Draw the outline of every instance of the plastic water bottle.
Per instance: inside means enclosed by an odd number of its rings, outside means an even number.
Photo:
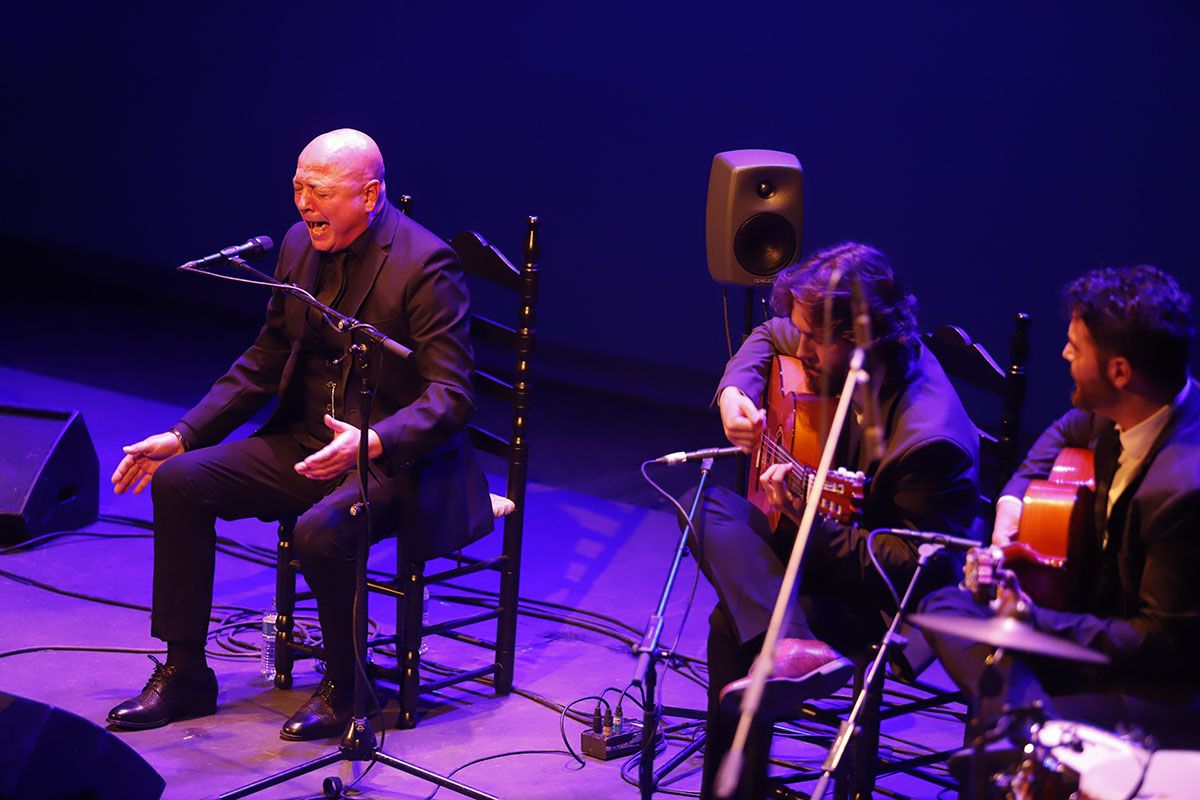
[[[262,617],[262,639],[260,651],[260,671],[263,677],[270,680],[274,680],[276,659],[276,650],[277,614],[273,601],[271,607]]]

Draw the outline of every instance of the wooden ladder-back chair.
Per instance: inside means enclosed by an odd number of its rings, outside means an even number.
[[[980,438],[981,478],[981,496],[985,511],[993,506],[1001,489],[1016,468],[1020,454],[1018,440],[1027,385],[1026,368],[1029,352],[1030,316],[1024,312],[1014,316],[1014,330],[1010,340],[1008,368],[1001,368],[983,346],[973,341],[961,327],[946,325],[923,335],[924,343],[937,359],[956,386],[968,385],[1000,400],[1002,410],[998,422],[986,425],[979,424],[980,412],[973,415]]]

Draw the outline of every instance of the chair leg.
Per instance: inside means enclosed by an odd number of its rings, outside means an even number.
[[[275,607],[277,615],[275,666],[274,685],[281,689],[291,689],[293,680],[292,671],[294,659],[291,647],[294,637],[295,589],[295,571],[291,564],[291,552],[295,522],[295,518],[285,518],[280,520],[278,527],[277,562],[275,600]]]
[[[424,564],[401,557],[402,570],[398,573],[403,577],[405,589],[403,599],[399,601],[397,624],[400,630],[400,640],[398,648],[398,655],[401,662],[400,700],[398,728],[413,728],[416,724],[416,712],[420,691],[420,649],[422,634]]]
[[[510,693],[513,685],[515,665],[515,643],[518,611],[519,552],[514,556],[506,546],[506,557],[500,577],[499,600],[501,613],[497,621],[496,656],[497,671],[495,677],[494,689],[497,696],[503,696]]]

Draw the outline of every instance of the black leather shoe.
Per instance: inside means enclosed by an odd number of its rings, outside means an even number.
[[[280,737],[291,742],[327,738],[341,735],[349,723],[353,710],[353,683],[345,684],[324,678],[310,699],[295,712],[282,727]]]
[[[218,689],[216,678],[211,668],[180,670],[177,666],[164,664],[151,656],[156,665],[141,694],[114,707],[108,714],[107,720],[115,729],[140,730],[160,727],[178,719],[210,715],[216,713]]]

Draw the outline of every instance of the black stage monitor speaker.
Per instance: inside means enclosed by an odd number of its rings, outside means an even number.
[[[796,156],[788,153],[766,150],[737,150],[719,153],[714,157],[708,187],[706,223],[707,260],[710,274],[714,280],[727,284],[749,286],[770,285],[777,272],[795,262],[800,251],[803,216],[803,170]]]
[[[99,471],[97,455],[81,414],[0,405],[0,545],[10,545],[47,532],[74,529],[91,524],[98,517]]]
[[[158,800],[164,791],[165,781],[138,753],[112,733],[83,718],[59,708],[0,691],[0,799],[13,800]]]

